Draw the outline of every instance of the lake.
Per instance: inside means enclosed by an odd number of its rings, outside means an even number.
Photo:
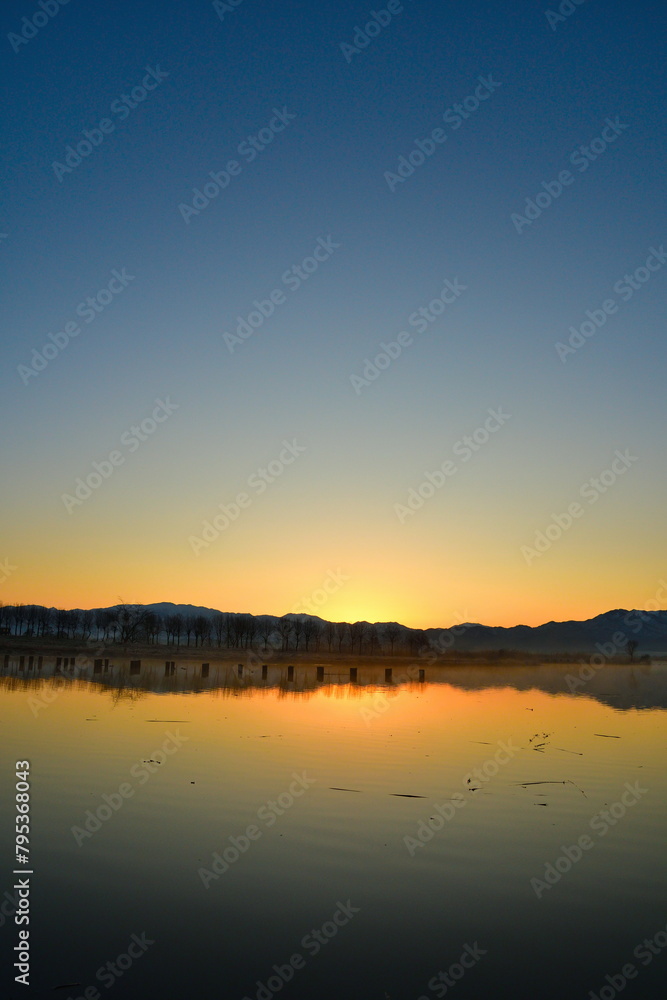
[[[228,660],[204,663],[191,650],[187,657],[97,660],[82,666],[8,653],[0,670],[1,789],[3,803],[14,802],[15,762],[30,764],[30,990],[14,982],[14,810],[3,808],[0,928],[5,996],[18,996],[208,998],[378,1000],[537,998],[662,998],[667,970],[667,725],[667,664],[599,667],[580,676],[580,664],[511,667],[426,666],[410,673],[389,661],[350,668],[328,663],[240,667]]]

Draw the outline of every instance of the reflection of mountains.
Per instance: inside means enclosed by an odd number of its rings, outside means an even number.
[[[533,666],[403,665],[371,665],[361,661],[357,667],[323,663],[308,665],[234,664],[226,660],[204,662],[191,656],[174,661],[147,657],[138,660],[120,657],[90,660],[85,657],[32,656],[20,653],[4,655],[0,671],[0,687],[38,695],[39,689],[52,689],[64,686],[86,687],[92,684],[108,690],[114,698],[140,698],[149,693],[208,693],[223,697],[253,696],[268,690],[277,690],[283,696],[306,697],[320,691],[332,697],[358,697],[370,688],[380,688],[386,697],[406,686],[418,690],[425,684],[446,684],[466,690],[510,687],[520,691],[536,690],[555,695],[575,693],[593,698],[618,709],[667,708],[667,663],[623,665],[611,665],[595,668],[576,663]],[[591,679],[573,685],[582,672]]]

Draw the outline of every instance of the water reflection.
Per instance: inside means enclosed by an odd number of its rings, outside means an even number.
[[[360,696],[370,688],[381,688],[386,698],[404,688],[417,690],[427,684],[448,685],[465,691],[510,688],[520,691],[536,690],[549,694],[581,695],[618,709],[667,708],[667,663],[610,664],[594,667],[585,662],[518,666],[476,665],[423,665],[410,662],[338,664],[334,661],[291,664],[243,663],[224,658],[206,660],[192,656],[169,659],[158,657],[103,657],[92,659],[82,656],[31,655],[20,652],[5,653],[0,667],[0,687],[11,690],[61,684],[92,683],[118,697],[139,698],[148,693],[210,693],[234,697],[253,696],[257,691],[275,689],[281,694],[305,698],[322,691],[338,696],[343,692],[332,690],[346,686],[345,697]]]
[[[596,994],[642,941],[664,928],[666,807],[665,735],[666,665],[604,666],[569,694],[568,680],[578,676],[580,664],[529,666],[413,666],[401,660],[266,663],[176,655],[78,658],[15,651],[0,660],[0,726],[11,765],[0,770],[0,799],[11,802],[14,760],[29,759],[34,827],[30,846],[35,862],[35,995],[50,995],[60,984],[81,984],[62,993],[65,1000],[100,985],[96,970],[125,951],[134,933],[155,942],[117,986],[118,997],[216,997],[268,1000],[264,984],[298,952],[307,962],[278,992],[284,1000],[434,999],[433,978],[456,967],[467,946],[485,951],[452,995],[471,998],[560,1000]],[[629,1000],[650,1000],[663,995],[658,957],[622,995]],[[356,908],[353,920],[315,954],[308,944],[341,906]],[[16,928],[0,913],[0,957],[10,969]],[[0,856],[12,858],[12,822],[0,828]],[[10,907],[12,880],[5,881],[0,896]],[[588,847],[572,862],[585,835]]]

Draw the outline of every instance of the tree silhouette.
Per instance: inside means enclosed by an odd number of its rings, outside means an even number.
[[[385,635],[390,644],[391,655],[394,655],[394,645],[400,634],[400,627],[396,624],[388,624],[385,629]]]

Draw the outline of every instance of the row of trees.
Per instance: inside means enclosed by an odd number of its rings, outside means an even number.
[[[200,647],[213,645],[230,649],[244,649],[256,645],[286,651],[317,651],[322,650],[362,654],[393,653],[400,650],[415,655],[424,644],[422,632],[402,629],[397,625],[377,626],[359,622],[355,624],[319,622],[307,616],[286,616],[279,619],[241,614],[216,613],[211,616],[174,613],[162,615],[139,606],[121,605],[116,608],[93,611],[82,611],[46,608],[41,606],[17,604],[10,606],[0,605],[0,628],[18,636],[124,643],[139,642]]]

